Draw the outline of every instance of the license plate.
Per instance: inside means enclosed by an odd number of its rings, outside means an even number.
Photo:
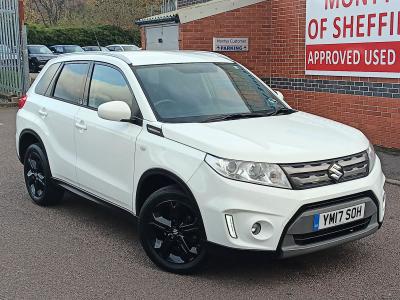
[[[365,203],[363,203],[358,205],[338,210],[320,214],[314,214],[313,230],[315,231],[336,226],[344,224],[364,218],[365,207]]]

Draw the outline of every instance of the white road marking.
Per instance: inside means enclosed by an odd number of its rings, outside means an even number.
[[[5,125],[2,123],[0,123],[0,126]]]

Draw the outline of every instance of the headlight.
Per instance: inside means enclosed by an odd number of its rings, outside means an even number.
[[[376,161],[376,154],[373,146],[370,142],[370,145],[367,151],[368,152],[369,162],[369,171],[370,173],[373,169]]]
[[[291,186],[285,174],[279,166],[275,164],[251,162],[233,160],[218,158],[207,154],[205,160],[216,172],[225,177],[230,179],[269,186],[291,189]]]

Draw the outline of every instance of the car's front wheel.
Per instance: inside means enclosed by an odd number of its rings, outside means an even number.
[[[46,155],[42,149],[38,144],[33,144],[27,148],[24,159],[24,174],[26,186],[31,199],[37,204],[42,206],[54,204],[62,198],[63,194],[63,190],[53,184],[49,164]]]
[[[184,193],[176,186],[167,186],[151,194],[144,204],[140,212],[139,221],[139,232],[142,245],[147,254],[155,264],[165,270],[176,273],[190,273],[196,270],[203,262],[206,256],[206,237],[200,213],[193,200]]]

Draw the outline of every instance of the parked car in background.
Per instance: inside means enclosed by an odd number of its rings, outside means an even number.
[[[54,45],[49,47],[51,51],[55,54],[56,54],[75,53],[84,52],[83,48],[77,45]]]
[[[89,52],[100,51],[105,52],[109,52],[110,50],[105,47],[99,46],[86,46],[82,47],[84,51]]]
[[[43,45],[28,45],[27,47],[28,53],[29,67],[29,71],[32,73],[38,73],[50,59],[57,57],[49,48]]]
[[[135,51],[140,50],[142,49],[135,45],[121,44],[113,44],[115,45],[110,45],[106,46],[107,49],[111,51],[123,52],[126,51]]]

